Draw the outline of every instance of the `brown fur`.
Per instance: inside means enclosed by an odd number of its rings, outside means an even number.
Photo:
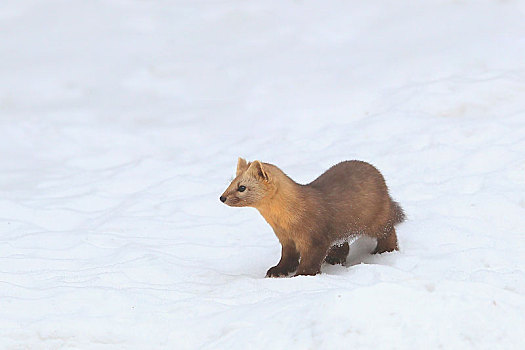
[[[360,161],[346,161],[333,166],[311,183],[306,185],[297,184],[276,166],[258,161],[248,163],[239,157],[237,168],[236,177],[220,198],[226,205],[238,207],[248,206],[255,207],[272,227],[282,246],[282,254],[279,263],[267,271],[267,277],[283,276],[296,270],[296,275],[314,275],[320,272],[321,263],[325,260],[332,264],[345,262],[348,251],[348,243],[341,243],[354,235],[363,234],[376,238],[378,243],[374,253],[381,253],[398,249],[397,240],[394,225],[404,220],[403,210],[390,196],[383,177],[377,169],[368,163]],[[246,191],[239,192],[239,186],[246,186]]]

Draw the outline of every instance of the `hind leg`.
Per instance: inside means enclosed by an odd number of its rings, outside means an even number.
[[[394,228],[392,228],[392,230],[385,236],[377,239],[377,245],[374,251],[373,250],[373,254],[379,254],[385,252],[390,252],[396,250],[398,250],[397,238],[396,233]]]
[[[325,262],[326,262],[333,265],[338,264],[344,264],[346,261],[347,256],[349,252],[349,246],[348,242],[344,242],[343,244],[335,245],[330,248],[326,257],[325,258]]]

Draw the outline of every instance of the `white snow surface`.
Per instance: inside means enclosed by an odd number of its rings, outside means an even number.
[[[2,0],[0,10],[0,349],[523,349],[525,324],[525,1],[459,0],[274,1]],[[361,159],[376,165],[384,175],[392,195],[405,209],[408,220],[397,228],[401,251],[373,256],[352,248],[349,267],[324,265],[318,276],[272,279],[263,276],[279,260],[280,246],[270,227],[254,208],[228,208],[217,199],[232,179],[238,156],[275,163],[300,184],[310,182],[333,164],[346,159]]]

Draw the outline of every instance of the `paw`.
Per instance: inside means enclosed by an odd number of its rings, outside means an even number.
[[[266,277],[283,277],[288,275],[288,273],[287,269],[285,269],[277,265],[269,269],[266,274]]]
[[[342,259],[340,257],[334,256],[329,256],[331,255],[327,256],[326,255],[325,262],[332,265],[340,264],[344,265],[345,261],[346,263],[346,258]]]
[[[321,272],[320,271],[319,269],[315,270],[316,269],[306,269],[302,270],[298,270],[294,276],[294,277],[299,276],[312,276],[316,275]]]

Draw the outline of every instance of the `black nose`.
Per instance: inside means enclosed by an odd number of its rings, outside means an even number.
[[[220,201],[224,203],[226,201],[226,197],[222,196],[220,196]]]

